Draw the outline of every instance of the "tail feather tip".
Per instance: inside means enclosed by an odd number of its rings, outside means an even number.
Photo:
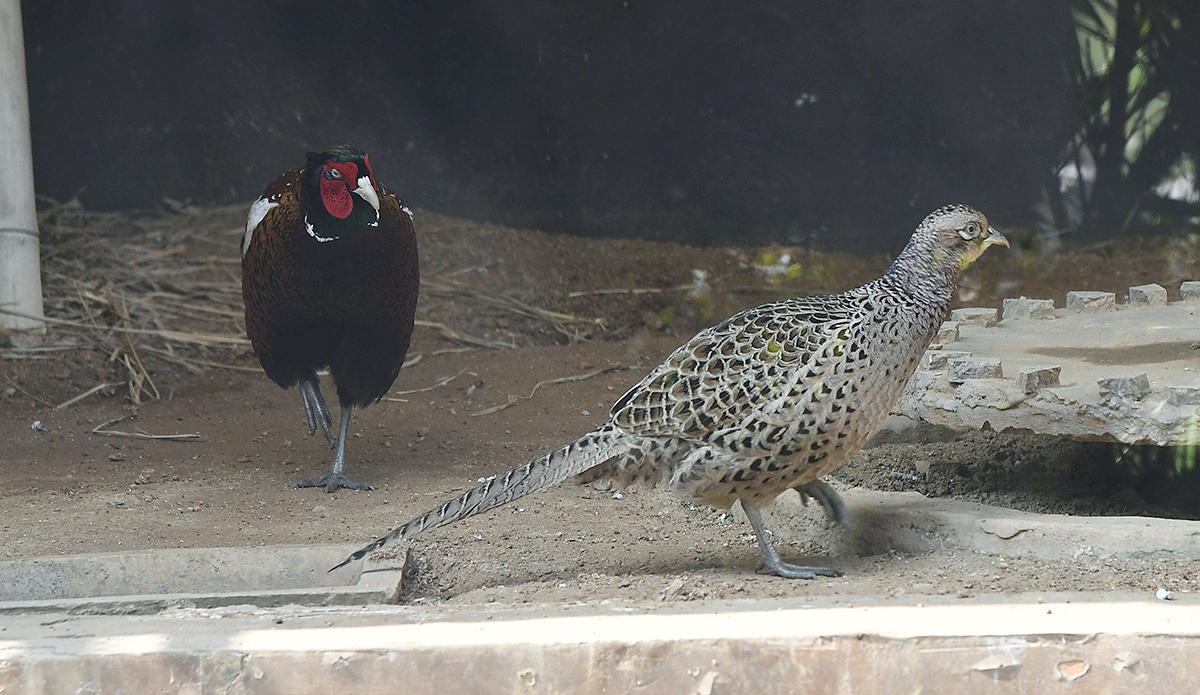
[[[362,559],[367,554],[367,549],[363,549],[353,553],[345,558],[343,561],[328,570],[327,573],[331,573],[345,566],[354,561]]]

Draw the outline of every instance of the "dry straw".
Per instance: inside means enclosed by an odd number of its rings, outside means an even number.
[[[154,376],[168,366],[198,373],[210,368],[259,372],[245,334],[240,281],[240,254],[245,205],[203,210],[166,199],[162,213],[104,213],[85,210],[78,200],[62,202],[39,198],[43,289],[48,335],[42,345],[0,347],[0,360],[63,359],[66,354],[90,363],[99,375],[98,384],[58,404],[62,408],[103,391],[123,386],[134,404],[164,396]],[[486,307],[544,324],[569,335],[596,321],[536,307],[502,294],[478,290],[451,278],[434,276],[422,279],[421,296]],[[431,330],[442,338],[464,348],[515,348],[512,342],[475,336],[443,322],[418,320],[417,330]],[[0,312],[16,315],[20,313],[0,307]]]

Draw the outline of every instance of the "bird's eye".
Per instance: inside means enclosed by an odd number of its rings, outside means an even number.
[[[969,222],[966,226],[958,231],[959,236],[966,241],[970,241],[975,239],[979,236],[980,230],[978,223],[974,222]]]
[[[326,169],[324,175],[326,179],[341,179],[341,173],[338,169],[334,168]]]

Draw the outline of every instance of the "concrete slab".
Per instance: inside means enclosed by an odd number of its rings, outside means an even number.
[[[987,428],[1137,444],[1175,445],[1200,443],[1200,302],[1191,299],[1169,303],[1148,300],[1138,306],[1118,305],[1111,311],[1099,310],[1105,303],[1085,292],[1072,293],[1071,309],[1054,309],[1053,320],[1009,317],[992,326],[977,317],[991,317],[997,310],[956,310],[957,331],[943,331],[942,337],[951,340],[928,352],[894,411],[899,414],[961,431]],[[1131,288],[1131,297],[1160,297],[1147,286]],[[966,369],[986,364],[990,369]],[[1057,369],[1057,382],[1050,377]]]
[[[832,692],[1021,693],[1075,687],[1091,693],[1191,693],[1200,642],[1200,604],[1190,596],[1169,602],[1125,594],[1091,601],[1050,597],[1017,597],[994,603],[931,599],[834,605],[809,604],[796,600],[699,603],[653,609],[600,605],[464,613],[410,606],[334,610],[307,608],[204,611],[190,610],[148,617],[66,617],[51,621],[31,615],[7,621],[0,635],[0,692],[35,695],[69,692],[283,693],[324,692],[442,694],[447,693],[679,693],[683,694]]]
[[[815,602],[778,600],[622,604],[608,601],[572,606],[453,608],[429,605],[403,606],[328,598],[373,586],[385,592],[398,590],[400,569],[373,565],[361,574],[351,567],[333,574],[340,586],[304,589],[305,575],[321,573],[354,548],[333,545],[116,554],[47,559],[5,568],[6,577],[25,581],[27,595],[46,595],[27,578],[52,566],[74,567],[53,584],[55,594],[88,590],[87,572],[128,562],[130,586],[216,590],[216,594],[176,593],[124,615],[95,615],[62,596],[25,602],[0,615],[0,693],[122,692],[239,693],[354,692],[437,693],[689,693],[895,692],[958,693],[968,689],[992,693],[1040,692],[1077,683],[1091,693],[1190,693],[1195,675],[1185,666],[1200,659],[1200,597],[1182,593],[1170,602],[1143,595],[990,596],[970,599],[912,595],[899,599],[829,596]],[[769,522],[779,535],[800,534],[824,544],[830,554],[872,554],[889,550],[919,552],[951,546],[1011,557],[1200,557],[1200,522],[1137,518],[1081,518],[1028,514],[974,504],[854,489],[842,491],[852,519],[849,531],[831,529],[818,511],[804,508],[790,492],[768,510]],[[105,583],[110,608],[139,600],[118,594],[121,585]],[[270,580],[277,588],[258,594],[240,583]],[[196,584],[187,573],[171,577],[181,567],[195,568]],[[278,568],[293,564],[302,569],[290,575]]]
[[[325,572],[357,547],[348,545],[324,545],[152,551],[40,558],[0,563],[0,616],[59,613],[75,615],[148,615],[180,608],[213,608],[246,604],[266,608],[288,605],[343,606],[395,603],[400,592],[404,561],[372,556],[367,563],[354,563],[333,573]],[[803,506],[794,492],[783,495],[766,512],[769,527],[782,539],[812,541],[829,557],[874,555],[891,551],[913,553],[952,549],[1016,558],[1077,561],[1079,557],[1200,560],[1200,522],[1139,517],[1078,517],[1033,514],[947,499],[929,499],[917,494],[852,489],[841,491],[851,520],[848,529],[831,527],[820,513]]]
[[[1048,561],[1077,560],[1082,557],[1109,558],[1200,560],[1200,521],[1129,516],[1085,517],[1028,513],[980,504],[944,499],[931,499],[914,492],[881,492],[857,488],[841,491],[850,520],[848,528],[832,527],[818,510],[804,506],[797,495],[786,493],[764,511],[769,529],[780,538],[789,541],[813,541],[830,558],[849,555],[868,556],[887,552],[924,553],[934,550],[957,549],[1011,558],[1028,558]]]
[[[49,557],[0,562],[0,614],[63,612],[74,614],[148,614],[179,605],[210,607],[243,604],[274,606],[291,604],[312,605],[354,605],[395,601],[399,593],[402,567],[374,564],[355,563],[331,573],[326,572],[359,546],[340,544],[336,545],[180,549]]]

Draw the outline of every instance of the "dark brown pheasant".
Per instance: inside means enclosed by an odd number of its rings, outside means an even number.
[[[419,286],[418,256],[411,211],[394,194],[374,179],[367,155],[360,149],[340,145],[319,153],[309,153],[307,167],[281,174],[251,207],[243,242],[242,277],[247,332],[266,375],[284,389],[298,384],[311,434],[319,427],[327,440],[331,440],[332,419],[319,387],[317,370],[328,367],[335,383],[341,407],[341,421],[334,458],[326,476],[297,482],[298,487],[373,489],[371,484],[353,481],[344,475],[344,450],[353,408],[377,402],[393,385],[409,347]]]

